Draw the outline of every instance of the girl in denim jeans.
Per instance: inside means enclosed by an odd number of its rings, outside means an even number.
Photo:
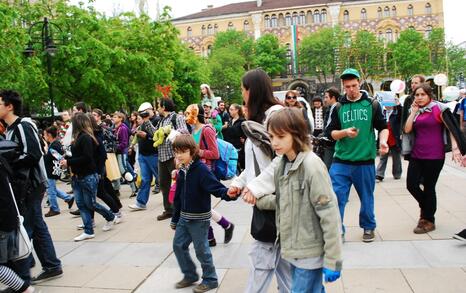
[[[72,156],[61,161],[61,165],[64,167],[70,166],[73,174],[72,183],[72,187],[74,192],[76,203],[79,208],[84,227],[84,233],[73,239],[76,241],[81,241],[94,238],[94,224],[92,218],[92,213],[94,210],[103,216],[107,222],[101,230],[108,231],[112,228],[116,217],[111,211],[96,202],[96,196],[98,184],[98,175],[96,163],[96,157],[98,142],[93,133],[92,123],[89,117],[84,113],[76,113],[72,119],[73,135],[73,142],[71,146]]]

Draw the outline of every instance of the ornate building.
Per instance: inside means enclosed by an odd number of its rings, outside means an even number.
[[[304,36],[321,28],[338,25],[348,32],[363,30],[371,31],[380,38],[388,42],[395,41],[400,31],[405,29],[412,28],[427,34],[435,27],[443,27],[443,0],[399,0],[395,1],[373,0],[286,0],[258,0],[248,2],[234,3],[219,7],[209,6],[200,12],[178,18],[173,20],[174,25],[179,29],[181,39],[200,55],[207,56],[213,43],[216,33],[220,31],[233,30],[241,30],[257,38],[266,33],[272,33],[278,36],[282,44],[290,45],[292,38],[291,25],[297,25],[299,35]]]

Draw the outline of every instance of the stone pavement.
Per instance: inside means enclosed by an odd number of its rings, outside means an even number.
[[[376,215],[378,223],[376,241],[368,244],[360,241],[362,232],[358,225],[359,200],[353,189],[346,211],[347,241],[344,245],[344,269],[341,280],[325,286],[329,293],[391,292],[395,293],[414,292],[418,293],[431,292],[451,293],[466,292],[466,244],[450,239],[452,235],[466,227],[466,170],[449,165],[444,166],[437,188],[438,197],[437,230],[425,235],[412,234],[419,213],[417,205],[406,189],[405,173],[401,180],[394,180],[388,171],[385,181],[376,185]],[[58,253],[64,264],[64,277],[36,286],[43,293],[94,292],[98,293],[129,292],[145,293],[162,292],[191,292],[191,289],[174,290],[174,283],[182,277],[171,248],[174,233],[169,227],[169,220],[158,222],[155,218],[162,210],[161,194],[152,195],[146,211],[130,212],[126,206],[134,200],[128,199],[129,187],[124,185],[121,198],[124,205],[124,221],[109,232],[102,232],[103,218],[96,214],[96,238],[87,242],[76,243],[71,240],[80,233],[75,228],[82,221],[68,214],[62,201],[62,215],[47,219]],[[221,202],[216,198],[213,202],[217,211],[223,214],[236,225],[233,240],[227,245],[223,244],[223,230],[215,223],[214,228],[218,245],[212,250],[220,284],[218,293],[243,292],[248,276],[248,253],[251,240],[249,229],[252,208],[239,200],[231,203]],[[276,292],[276,286],[271,286],[270,292]],[[35,274],[40,268],[34,268]],[[70,188],[63,185],[64,190]]]

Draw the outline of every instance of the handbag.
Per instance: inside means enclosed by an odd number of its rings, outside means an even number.
[[[254,204],[253,210],[253,214],[251,224],[251,234],[253,238],[259,241],[273,243],[275,242],[277,235],[277,231],[275,217],[275,210],[261,210]],[[253,149],[254,166],[256,177],[260,174],[260,169]]]
[[[117,159],[115,153],[107,153],[107,159],[105,162],[106,174],[107,178],[111,181],[116,180],[121,178],[121,175]]]
[[[24,218],[20,214],[16,200],[13,191],[10,181],[8,180],[9,189],[17,212],[18,220],[18,227],[15,235],[15,239],[17,250],[16,256],[10,259],[11,261],[15,261],[27,258],[32,252],[33,247],[31,241],[27,232],[23,224]]]

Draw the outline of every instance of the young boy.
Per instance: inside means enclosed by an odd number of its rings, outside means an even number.
[[[48,144],[49,144],[47,153],[44,157],[44,161],[46,169],[48,181],[48,185],[47,192],[48,198],[50,205],[50,210],[43,216],[48,217],[54,216],[60,214],[60,210],[57,201],[57,197],[61,198],[68,204],[68,208],[71,208],[74,202],[74,199],[75,198],[60,190],[56,188],[56,180],[59,179],[62,171],[59,162],[61,160],[63,153],[63,148],[58,136],[58,129],[54,126],[49,126],[44,132],[44,137]]]
[[[190,134],[183,134],[176,137],[173,143],[173,148],[175,153],[175,157],[181,166],[178,176],[177,185],[174,201],[174,211],[171,223],[171,228],[176,230],[173,242],[173,249],[184,278],[175,285],[176,289],[188,287],[198,281],[199,277],[196,272],[196,267],[190,256],[188,247],[192,241],[193,243],[196,255],[202,267],[202,283],[193,288],[194,293],[205,292],[218,287],[218,281],[208,241],[208,231],[210,223],[211,213],[211,194],[227,201],[231,200],[227,195],[228,189],[221,183],[216,178],[209,170],[207,166],[200,161],[198,153],[199,149],[193,138]]]

